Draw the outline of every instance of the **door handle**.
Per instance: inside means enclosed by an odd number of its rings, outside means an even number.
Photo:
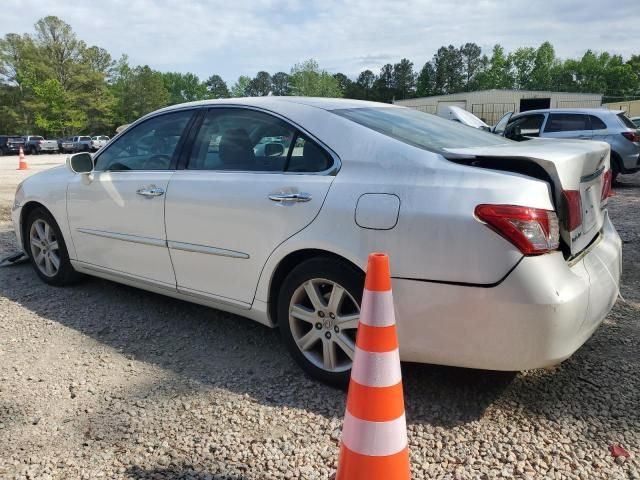
[[[270,194],[268,197],[271,201],[283,203],[304,202],[309,202],[312,198],[311,194],[303,192],[298,193],[278,193]]]
[[[135,192],[139,195],[147,197],[155,197],[163,195],[166,192],[161,187],[151,186],[147,187],[144,187],[140,188]]]

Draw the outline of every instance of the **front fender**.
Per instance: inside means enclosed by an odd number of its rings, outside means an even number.
[[[68,170],[64,165],[44,171],[27,178],[20,186],[19,202],[15,202],[12,212],[12,218],[20,248],[24,249],[24,240],[22,236],[22,229],[28,212],[37,205],[41,205],[49,211],[56,221],[62,233],[70,259],[76,259],[76,254],[72,239],[67,217],[67,207],[66,203],[67,193],[67,185],[74,174]]]

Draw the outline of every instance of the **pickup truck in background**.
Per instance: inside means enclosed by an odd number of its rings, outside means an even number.
[[[100,135],[96,136],[91,137],[90,148],[94,152],[105,146],[106,144],[110,139],[108,136]]]
[[[58,144],[56,140],[46,140],[40,136],[24,136],[24,149],[25,153],[30,154],[51,153],[58,153]]]
[[[20,146],[24,146],[24,138],[20,136],[13,135],[0,135],[0,156],[11,154],[18,154]]]
[[[91,142],[92,140],[90,136],[75,136],[63,141],[61,146],[64,153],[89,152],[91,149]]]

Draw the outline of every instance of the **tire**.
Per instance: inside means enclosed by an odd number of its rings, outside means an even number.
[[[25,239],[25,248],[37,275],[47,284],[57,286],[63,286],[73,284],[81,278],[80,274],[74,270],[70,262],[65,242],[58,225],[53,217],[46,209],[39,207],[30,212],[24,229]],[[38,246],[35,242],[44,245],[44,249]],[[57,257],[57,265],[53,259]]]
[[[346,262],[328,257],[317,257],[305,261],[294,268],[286,277],[279,292],[277,307],[277,319],[282,339],[294,359],[308,375],[325,383],[337,386],[345,386],[349,381],[353,351],[364,282],[364,273]],[[343,288],[342,300],[335,309],[330,303],[332,291],[337,295],[342,290],[336,289],[336,285]],[[315,302],[311,301],[308,290],[318,294]],[[348,319],[348,323],[339,323],[342,316],[344,322]],[[306,341],[306,348],[299,346]],[[351,355],[345,353],[350,349]]]

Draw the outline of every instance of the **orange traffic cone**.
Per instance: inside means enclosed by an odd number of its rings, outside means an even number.
[[[19,166],[18,170],[27,170],[28,166],[25,157],[25,156],[22,145],[19,148]]]
[[[410,469],[401,373],[388,256],[382,253],[372,253],[369,257],[352,371],[347,400],[336,480],[405,480],[410,478]]]

